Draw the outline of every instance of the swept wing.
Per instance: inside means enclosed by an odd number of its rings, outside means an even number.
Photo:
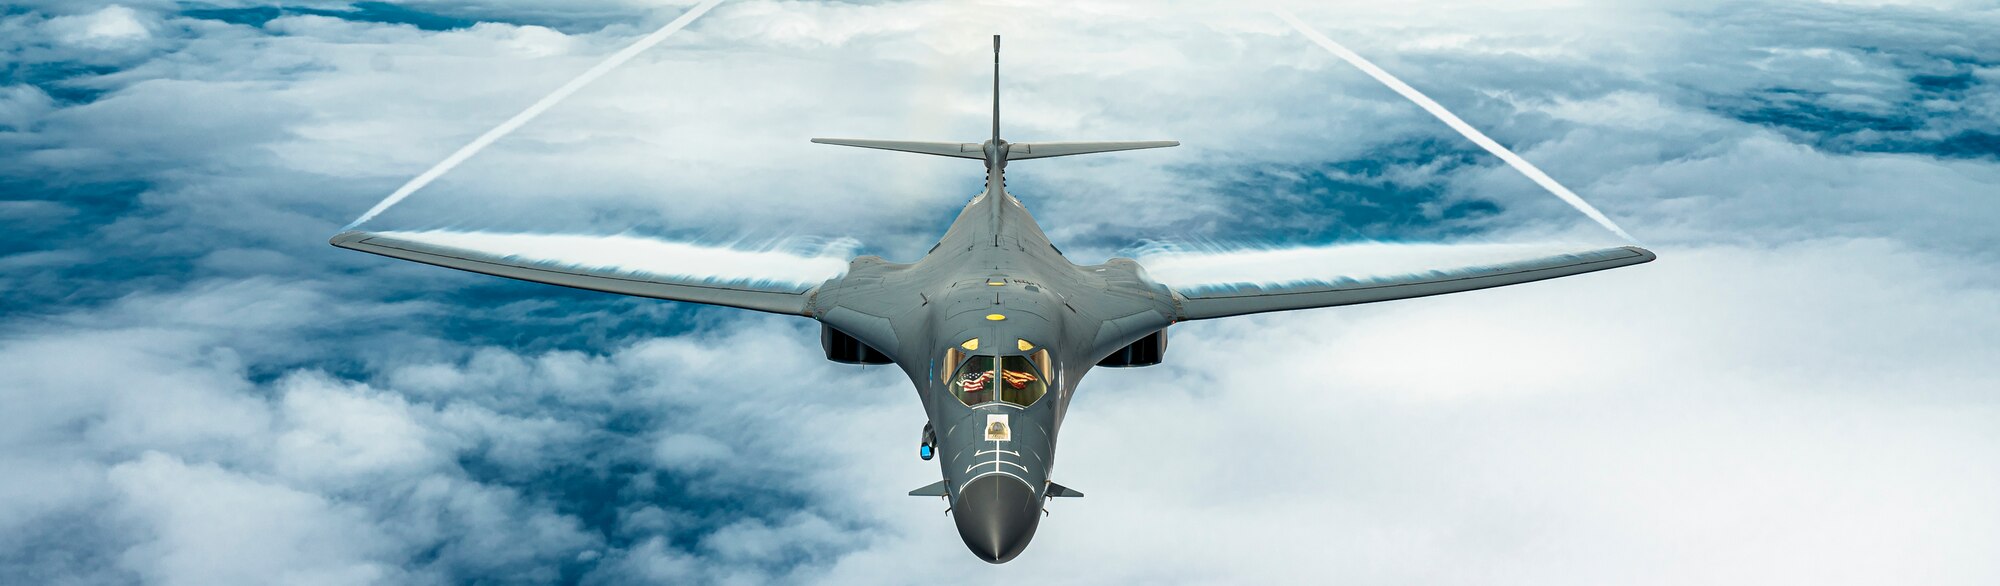
[[[1538,245],[1444,245],[1364,244],[1325,247],[1200,253],[1163,253],[1140,258],[1152,278],[1175,291],[1181,320],[1198,320],[1268,312],[1359,304],[1460,292],[1543,280],[1650,262],[1657,257],[1652,252],[1634,245],[1602,248]]]
[[[819,285],[844,273],[848,264],[841,246],[827,246],[816,255],[781,251],[748,251],[631,237],[439,231],[348,231],[330,240],[335,246],[411,261],[520,280],[627,295],[727,306],[782,314],[805,315],[808,295]]]

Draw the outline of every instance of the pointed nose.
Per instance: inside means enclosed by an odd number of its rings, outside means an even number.
[[[1019,555],[1029,543],[1041,518],[1041,494],[1016,478],[1002,475],[989,475],[971,481],[959,493],[960,497],[952,512],[958,531],[968,548],[986,562],[997,564],[1007,562]]]

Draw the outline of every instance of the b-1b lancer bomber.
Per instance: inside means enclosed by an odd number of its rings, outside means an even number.
[[[653,243],[659,248],[622,250],[620,256],[652,259],[650,263],[617,262],[530,250],[534,236],[442,231],[347,231],[331,239],[335,246],[401,259],[521,280],[634,296],[724,306],[817,319],[826,359],[848,364],[895,364],[914,382],[928,418],[918,447],[921,458],[938,460],[942,478],[909,494],[944,498],[962,541],[982,560],[1003,564],[1022,553],[1045,515],[1045,499],[1084,495],[1051,480],[1056,442],[1080,380],[1094,367],[1139,367],[1160,364],[1167,346],[1167,329],[1176,322],[1422,297],[1531,282],[1649,262],[1656,255],[1636,246],[1587,249],[1460,267],[1429,267],[1357,278],[1342,266],[1297,266],[1288,278],[1214,282],[1155,280],[1135,260],[1120,258],[1096,265],[1075,265],[1059,252],[1020,201],[1006,190],[1005,173],[1011,161],[1176,146],[1178,142],[1009,142],[1000,138],[998,36],[994,36],[993,136],[978,144],[816,138],[813,142],[980,160],[986,169],[985,188],[965,205],[933,249],[915,263],[893,263],[872,255],[850,259],[819,275],[776,272],[825,270],[812,262],[754,262],[732,272],[686,268],[714,260],[693,258],[687,245]]]

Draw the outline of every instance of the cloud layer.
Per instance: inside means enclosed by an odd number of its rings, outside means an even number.
[[[1993,355],[1998,349],[2000,142],[1999,13],[1972,3],[1794,3],[1297,5],[1300,17],[1420,88],[1606,210],[1663,257],[1640,268],[1460,296],[1176,327],[1167,365],[1092,374],[1071,413],[1058,479],[1092,496],[1058,503],[1027,555],[996,568],[963,553],[939,503],[901,496],[937,473],[911,456],[922,415],[901,373],[821,361],[810,322],[510,283],[334,250],[324,238],[402,182],[600,59],[680,14],[689,4],[484,2],[128,3],[24,2],[0,18],[0,296],[0,468],[0,583],[447,583],[1318,582],[1411,583],[1991,583],[2000,572],[1982,547],[2000,537]],[[1019,163],[1009,177],[1055,240],[1081,262],[1169,243],[1322,244],[1365,240],[1498,242],[1602,238],[1562,203],[1262,12],[1139,4],[796,3],[730,2],[383,216],[380,228],[628,233],[707,241],[849,236],[897,260],[923,253],[980,178],[962,161],[815,147],[812,135],[961,141],[984,134],[986,34],[1007,34],[1006,134],[1024,140],[1181,139],[1178,150]]]

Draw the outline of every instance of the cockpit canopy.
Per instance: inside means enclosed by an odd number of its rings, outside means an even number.
[[[944,364],[957,365],[957,369],[944,371],[943,380],[957,399],[969,407],[995,402],[1026,407],[1040,400],[1047,390],[1046,376],[1050,371],[1049,352],[1025,340],[1017,340],[1016,348],[1022,351],[1035,350],[1027,355],[998,356],[995,347],[981,353],[979,339],[972,339],[946,351]]]

